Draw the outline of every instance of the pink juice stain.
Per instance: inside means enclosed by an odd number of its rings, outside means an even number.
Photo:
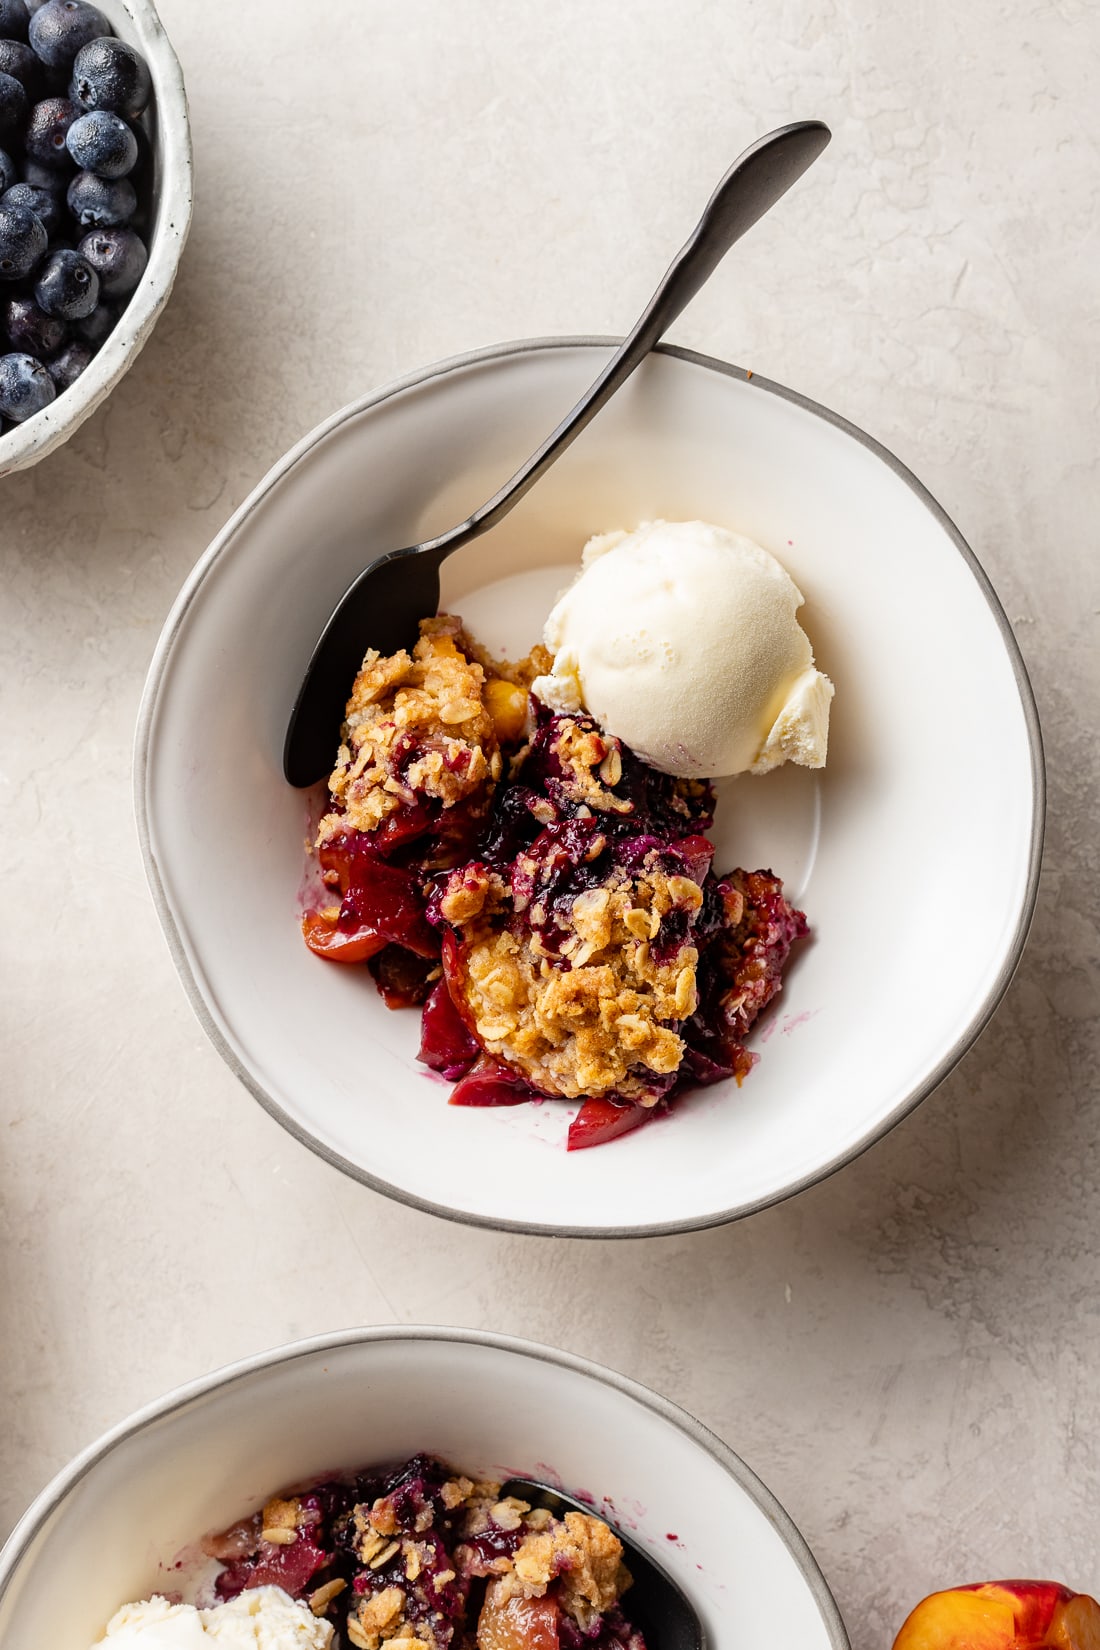
[[[814,1018],[821,1010],[804,1011],[796,1015],[785,1017],[784,1023],[781,1028],[784,1035],[789,1035],[794,1031]]]

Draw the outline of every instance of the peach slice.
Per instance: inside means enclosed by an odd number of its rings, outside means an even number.
[[[1076,1594],[1057,1583],[1015,1580],[971,1585],[934,1593],[919,1603],[902,1626],[893,1650],[1100,1650],[1100,1605],[1088,1595]]]
[[[1100,1650],[1100,1604],[1089,1595],[1078,1594],[1071,1597],[1056,1608],[1053,1621],[1048,1633],[1048,1644],[1058,1650]]]
[[[558,1650],[558,1626],[559,1606],[553,1597],[534,1597],[512,1596],[495,1580],[490,1582],[479,1618],[476,1637],[478,1650]]]

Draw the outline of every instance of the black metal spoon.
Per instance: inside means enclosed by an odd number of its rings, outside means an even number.
[[[623,1544],[625,1562],[634,1582],[624,1596],[625,1611],[630,1621],[642,1632],[649,1650],[705,1650],[705,1634],[699,1616],[683,1591],[659,1565],[615,1526],[611,1526]],[[500,1498],[514,1497],[534,1507],[545,1507],[558,1518],[568,1511],[592,1514],[593,1508],[551,1487],[534,1481],[514,1477],[502,1485]]]
[[[736,160],[711,196],[694,231],[676,256],[636,326],[574,409],[499,491],[463,523],[433,539],[377,557],[345,592],[315,647],[290,718],[284,748],[284,774],[292,786],[307,787],[326,775],[331,766],[350,688],[368,646],[387,654],[416,641],[419,620],[438,610],[440,566],[448,555],[496,525],[539,479],[639,365],[715,269],[727,250],[796,182],[828,144],[831,134],[823,122],[809,121],[787,125],[759,139]]]

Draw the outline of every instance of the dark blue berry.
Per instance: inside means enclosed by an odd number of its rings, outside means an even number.
[[[71,386],[93,359],[94,353],[89,346],[74,339],[53,359],[45,363],[58,393]]]
[[[92,266],[99,276],[101,293],[107,298],[126,297],[135,289],[146,267],[147,251],[141,239],[128,227],[95,229],[79,243],[78,251]]]
[[[22,41],[0,37],[0,70],[21,82],[30,100],[36,99],[41,95],[44,77],[41,63],[28,45]]]
[[[118,317],[117,312],[112,305],[101,302],[89,316],[73,323],[71,329],[77,338],[87,343],[93,351],[99,348],[114,328]]]
[[[53,167],[44,166],[34,159],[24,156],[22,167],[22,180],[31,184],[55,192],[66,187],[68,174]]]
[[[63,348],[68,338],[69,329],[63,319],[47,315],[29,296],[11,298],[4,306],[3,319],[10,346],[13,350],[42,359],[54,355]]]
[[[54,400],[56,393],[54,382],[45,366],[27,353],[15,353],[0,358],[0,415],[17,422],[22,422],[40,411]]]
[[[130,45],[114,37],[96,39],[82,48],[74,61],[70,96],[84,108],[110,110],[132,120],[137,119],[148,105],[152,91],[151,77],[144,58]]]
[[[25,41],[27,38],[30,15],[29,10],[24,0],[0,0],[0,37]]]
[[[26,206],[0,202],[0,280],[14,280],[29,275],[47,251],[48,237],[44,226],[36,214]]]
[[[104,14],[86,0],[48,0],[31,18],[28,31],[29,42],[40,59],[51,69],[69,69],[81,48],[97,37],[113,34],[112,28]]]
[[[61,198],[58,191],[19,181],[5,191],[0,198],[4,203],[28,207],[39,217],[50,238],[58,234],[66,220]]]
[[[69,128],[66,140],[70,155],[78,166],[99,176],[113,180],[126,176],[133,169],[138,157],[138,145],[133,131],[119,115],[105,110],[95,110],[79,117]]]
[[[16,164],[10,155],[4,150],[0,148],[0,196],[14,185],[18,179],[19,173]]]
[[[26,123],[29,105],[26,90],[22,83],[11,74],[0,72],[0,138],[9,140],[20,135]]]
[[[48,255],[39,272],[35,287],[35,297],[39,306],[46,314],[70,321],[88,317],[97,306],[99,297],[99,276],[89,263],[76,252],[61,249]]]
[[[72,162],[66,146],[66,135],[74,120],[82,113],[76,104],[65,98],[49,98],[35,105],[30,112],[24,141],[27,157],[41,166],[57,171],[71,167]],[[29,168],[25,168],[25,175],[30,178]]]
[[[78,223],[85,227],[115,227],[128,223],[137,208],[137,197],[133,186],[127,178],[108,180],[86,171],[77,174],[68,187],[67,200],[69,210]]]

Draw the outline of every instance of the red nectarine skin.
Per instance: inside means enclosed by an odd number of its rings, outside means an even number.
[[[894,1650],[1100,1650],[1100,1605],[1087,1595],[1075,1595],[1067,1587],[1051,1582],[1011,1580],[962,1586],[927,1596],[907,1618],[896,1640]]]
[[[992,1584],[1011,1594],[1015,1600],[1017,1634],[1022,1644],[1039,1645],[1044,1643],[1057,1606],[1073,1596],[1069,1589],[1055,1583],[1012,1580]]]

